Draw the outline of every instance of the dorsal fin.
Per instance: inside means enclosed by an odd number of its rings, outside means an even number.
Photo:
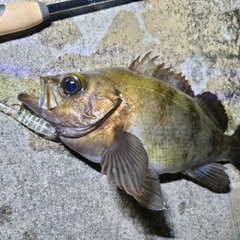
[[[216,126],[224,132],[226,131],[228,124],[228,118],[224,108],[221,102],[218,100],[216,95],[210,92],[205,92],[196,96],[196,100],[197,102],[208,116],[213,120]]]
[[[156,65],[155,62],[158,57],[159,56],[153,57],[155,58],[150,59],[150,53],[149,51],[140,61],[140,57],[139,57],[132,62],[129,67],[130,70],[143,74],[151,76],[165,82],[174,87],[180,90],[188,95],[192,97],[194,97],[194,93],[191,88],[188,82],[185,78],[185,77],[181,75],[181,73],[177,74],[173,72],[170,69],[172,68],[165,68],[165,64]]]

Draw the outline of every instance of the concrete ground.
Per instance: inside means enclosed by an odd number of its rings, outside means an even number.
[[[240,239],[240,173],[229,163],[227,171],[231,180],[231,192],[223,194],[216,194],[192,182],[178,176],[166,176],[161,178],[164,198],[169,209],[165,211],[155,212],[144,209],[133,198],[117,188],[114,184],[108,184],[105,176],[101,175],[99,166],[90,163],[85,159],[75,154],[60,143],[51,142],[34,133],[4,114],[0,112],[0,239],[36,239],[40,240],[55,239],[172,239]],[[36,95],[39,94],[39,76],[114,66],[127,66],[136,57],[151,51],[153,56],[159,54],[159,61],[164,62],[178,72],[182,72],[191,83],[196,94],[208,90],[218,95],[225,106],[229,117],[229,126],[228,133],[232,133],[240,123],[240,90],[239,85],[240,67],[240,4],[239,0],[197,0],[178,0],[174,1],[158,0],[146,0],[86,14],[73,14],[63,20],[58,20],[56,16],[52,24],[44,28],[18,34],[0,37],[0,99],[8,99],[8,104],[18,104],[17,95],[25,91]],[[53,0],[46,3],[58,2]]]

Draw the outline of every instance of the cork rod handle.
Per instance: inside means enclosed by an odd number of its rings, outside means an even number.
[[[44,21],[49,18],[49,12],[46,3],[42,2],[12,2],[14,3],[0,4],[0,36],[28,29],[41,23]]]

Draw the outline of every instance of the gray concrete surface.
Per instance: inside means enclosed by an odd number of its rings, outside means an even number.
[[[9,117],[0,112],[0,239],[37,239],[41,240],[54,239],[188,239],[240,239],[240,174],[231,164],[227,165],[231,183],[231,192],[224,194],[216,194],[185,179],[170,177],[162,184],[164,198],[169,209],[161,212],[152,212],[141,207],[133,198],[117,188],[114,184],[108,184],[105,176],[101,175],[98,165],[91,165],[85,160],[71,152],[60,143],[51,142],[33,133]],[[216,93],[223,102],[229,116],[229,126],[228,133],[232,133],[240,123],[240,96],[239,83],[240,69],[239,64],[240,34],[240,1],[215,0],[211,1],[203,0],[196,1],[184,0],[169,1],[161,0],[149,0],[56,21],[40,31],[27,34],[16,34],[0,38],[0,100],[8,98],[8,104],[18,103],[17,96],[20,92],[26,91],[37,95],[39,91],[39,76],[111,66],[126,66],[136,57],[150,51],[155,55],[159,55],[159,61],[164,62],[178,72],[182,72],[191,82],[196,93],[208,90]],[[53,0],[46,3],[58,2]]]

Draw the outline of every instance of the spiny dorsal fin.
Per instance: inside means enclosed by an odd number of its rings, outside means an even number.
[[[204,92],[204,93],[197,95],[196,98],[197,103],[201,106],[204,111],[214,122],[216,126],[224,132],[226,131],[228,124],[228,118],[224,108],[221,102],[218,100],[216,95],[210,92]]]
[[[172,68],[165,68],[165,64],[156,65],[155,62],[158,57],[159,56],[153,57],[155,58],[150,59],[150,53],[149,51],[140,61],[140,57],[139,57],[132,62],[129,67],[130,70],[135,71],[139,73],[148,75],[158,79],[165,82],[174,87],[180,90],[188,95],[194,98],[194,94],[188,82],[185,78],[185,77],[181,75],[181,73],[177,74],[173,72],[170,69]]]

